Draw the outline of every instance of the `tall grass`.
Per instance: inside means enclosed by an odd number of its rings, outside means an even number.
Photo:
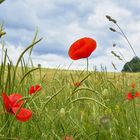
[[[119,73],[109,73],[106,71],[102,70],[102,72],[93,71],[88,73],[84,71],[71,71],[55,69],[42,69],[41,67],[35,68],[32,61],[31,56],[32,50],[34,46],[42,40],[37,38],[37,31],[32,42],[21,54],[15,65],[11,61],[7,53],[7,49],[2,44],[2,62],[0,68],[0,96],[3,92],[9,95],[12,93],[20,93],[26,101],[25,107],[30,108],[33,112],[33,116],[28,122],[22,123],[15,119],[15,116],[6,112],[1,96],[0,99],[0,139],[31,140],[62,140],[66,135],[71,136],[76,140],[139,140],[140,138],[139,124],[140,120],[139,116],[140,110],[140,105],[139,98],[130,101],[126,100],[127,94],[131,89],[130,84],[134,81],[136,84],[136,90],[140,91],[140,85],[139,74]],[[32,95],[29,95],[29,87],[36,84],[41,84],[42,90]],[[26,63],[24,59],[24,54],[29,52],[29,58]],[[78,86],[74,86],[77,82],[81,83]],[[33,64],[29,67],[29,63]]]
[[[127,93],[130,89],[131,82],[135,80],[137,84],[137,91],[140,87],[139,82],[139,78],[137,74],[113,73],[101,72],[91,72],[88,74],[82,71],[68,71],[56,69],[52,70],[48,69],[41,69],[42,77],[40,77],[40,73],[39,69],[31,69],[26,66],[18,67],[15,74],[16,67],[3,63],[1,66],[1,94],[3,91],[9,94],[12,92],[21,94],[25,97],[27,101],[26,106],[30,108],[33,112],[33,116],[28,122],[22,123],[16,120],[14,116],[5,112],[2,100],[0,100],[1,105],[0,106],[1,110],[0,115],[0,139],[21,139],[25,140],[27,139],[36,140],[41,139],[48,140],[63,139],[65,135],[73,136],[74,139],[79,140],[91,140],[95,139],[102,140],[106,139],[110,140],[131,139],[139,139],[139,130],[138,125],[140,120],[138,116],[140,108],[139,99],[136,99],[132,101],[127,101],[126,98]],[[30,86],[37,83],[41,84],[42,90],[31,96],[27,93]],[[81,84],[78,88],[74,86],[74,82],[79,82],[80,80]],[[9,82],[14,77],[14,83]],[[7,60],[5,58],[4,62]]]

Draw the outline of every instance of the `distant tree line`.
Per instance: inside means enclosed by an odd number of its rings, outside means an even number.
[[[140,72],[140,58],[136,56],[137,57],[131,58],[133,59],[128,62],[124,64],[126,65],[123,66],[122,72]]]

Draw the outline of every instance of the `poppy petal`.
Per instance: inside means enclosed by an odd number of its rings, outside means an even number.
[[[19,108],[20,107],[13,107],[12,109],[15,115],[16,113],[18,111],[19,111],[17,115],[16,115],[16,119],[22,122],[25,122],[29,120],[30,119],[32,115],[32,111],[24,108],[22,108],[19,110],[18,110]]]
[[[16,94],[14,93],[9,96],[10,104],[11,107],[14,107],[14,106],[20,106],[21,104],[23,104],[24,101],[22,100],[22,101],[19,101],[21,99],[23,98],[23,96],[19,94]],[[19,101],[19,102],[18,102]]]
[[[135,83],[132,83],[131,86],[133,88],[135,88]]]
[[[29,90],[29,94],[32,95],[35,91],[35,90],[34,86],[31,86]]]
[[[130,100],[132,100],[134,98],[132,94],[129,92],[127,95],[127,99]]]
[[[9,106],[10,103],[9,98],[6,94],[2,93],[2,97],[4,104],[5,107],[7,112],[11,111],[10,110],[10,104]]]
[[[64,140],[73,140],[73,138],[68,136],[65,136]]]
[[[35,88],[36,91],[40,91],[41,90],[41,86],[40,85],[36,85]]]
[[[139,92],[136,92],[134,96],[137,97],[139,97]]]
[[[82,38],[76,41],[71,45],[68,53],[71,59],[76,60],[83,58],[86,58],[90,56],[92,52],[96,49],[96,41],[94,39],[86,37],[85,37],[83,38]]]
[[[81,86],[81,82],[78,82],[74,83],[74,86],[77,87]]]

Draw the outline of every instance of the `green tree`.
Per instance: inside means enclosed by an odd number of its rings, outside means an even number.
[[[140,72],[140,58],[136,56],[137,57],[132,58],[132,60],[131,60],[124,65],[122,71],[123,72]]]

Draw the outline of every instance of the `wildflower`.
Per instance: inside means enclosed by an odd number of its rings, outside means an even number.
[[[68,53],[71,59],[76,60],[83,58],[86,58],[90,56],[92,52],[96,49],[96,41],[94,39],[86,37],[85,37],[83,38],[82,38],[76,41],[71,45]]]
[[[4,93],[2,93],[2,99],[4,103],[5,108],[7,112],[16,116],[16,119],[22,122],[28,121],[31,117],[32,115],[32,111],[27,109],[23,108],[23,106],[25,102],[25,100],[20,100],[23,98],[20,94],[16,94],[14,93],[9,96]]]
[[[135,98],[140,96],[139,92],[133,92],[135,93],[131,92],[128,92],[127,95],[127,99],[130,100],[134,99]]]
[[[36,86],[31,86],[29,90],[29,94],[32,95],[32,94],[41,90],[41,86],[39,85],[34,85]]]
[[[135,83],[132,83],[131,86],[133,88],[135,88]]]
[[[66,136],[65,136],[64,140],[74,140],[72,137]]]
[[[132,90],[131,91],[127,93],[127,99],[130,100],[134,99],[135,98],[140,96],[139,92],[135,91],[135,83],[131,83]]]
[[[75,81],[74,86],[77,87],[81,86],[81,82],[76,82]]]

